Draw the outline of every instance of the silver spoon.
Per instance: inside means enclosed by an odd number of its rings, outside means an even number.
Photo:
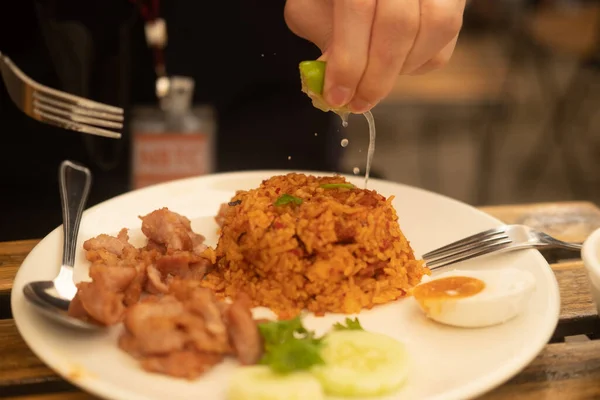
[[[88,168],[67,160],[61,163],[59,170],[59,184],[62,208],[63,222],[63,258],[58,276],[53,281],[36,281],[28,283],[23,289],[24,295],[41,313],[54,320],[68,326],[87,329],[99,329],[100,326],[78,319],[69,316],[67,312],[71,301],[75,296],[77,289],[73,279],[73,274],[77,239],[81,218],[90,189],[92,177]]]

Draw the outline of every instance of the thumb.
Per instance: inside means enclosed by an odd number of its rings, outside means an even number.
[[[324,52],[325,52],[331,40],[333,29],[332,23],[333,19],[331,0],[287,0],[284,11],[284,17],[289,29],[298,36],[312,42]]]

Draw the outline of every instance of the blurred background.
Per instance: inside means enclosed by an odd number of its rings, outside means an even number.
[[[36,0],[0,4],[0,50],[33,79],[52,87],[125,108],[126,124],[123,139],[117,141],[84,135],[47,126],[24,116],[11,101],[0,83],[0,241],[42,237],[61,222],[57,177],[58,165],[64,158],[84,162],[95,175],[89,206],[133,189],[166,180],[215,172],[255,169],[303,169],[364,174],[368,141],[367,124],[362,116],[351,116],[348,128],[342,128],[338,116],[314,109],[300,90],[297,62],[320,56],[315,46],[290,34],[283,20],[283,1],[247,0],[220,2],[177,0],[79,2],[70,0]],[[421,76],[400,77],[392,94],[374,109],[377,137],[373,176],[435,191],[474,205],[565,200],[588,200],[600,203],[600,0],[470,0],[467,6],[462,33],[450,64],[442,70]],[[164,74],[179,77],[177,99],[158,101],[157,78]],[[157,44],[162,19],[166,27],[166,45]]]

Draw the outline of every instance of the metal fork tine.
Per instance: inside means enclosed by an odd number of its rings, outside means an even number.
[[[121,108],[112,106],[97,102],[77,96],[62,92],[40,84],[36,84],[41,87],[35,89],[38,91],[53,96],[67,102],[70,102],[74,105],[101,112],[108,113],[113,113],[119,115],[123,115],[123,109]]]
[[[452,264],[498,251],[510,247],[513,241],[509,239],[505,239],[499,242],[489,243],[483,246],[474,247],[470,249],[459,253],[455,253],[444,258],[439,259],[427,262],[427,266],[432,270],[438,269],[447,265]]]
[[[104,137],[117,139],[121,138],[121,134],[119,133],[79,123],[74,122],[70,120],[40,111],[38,111],[38,115],[39,115],[42,121],[61,127],[66,127],[67,125],[69,129],[80,132],[102,136]]]
[[[468,250],[486,245],[493,245],[494,243],[498,243],[507,239],[511,239],[507,235],[503,234],[497,234],[496,236],[488,237],[485,239],[475,242],[470,243],[455,247],[446,251],[437,253],[433,256],[429,255],[423,258],[434,261],[438,259],[442,259],[449,256],[463,252]]]
[[[423,255],[423,258],[429,258],[434,257],[449,250],[451,250],[466,245],[478,242],[485,238],[498,234],[505,233],[505,226],[499,226],[501,227],[494,228],[478,233],[457,241],[444,246],[433,251],[427,253]]]
[[[4,61],[12,70],[15,75],[27,85],[31,86],[35,91],[42,92],[67,102],[70,102],[76,105],[87,108],[108,113],[123,114],[123,109],[118,107],[112,106],[97,102],[57,90],[41,84],[31,79],[18,68],[11,60],[4,56]]]
[[[51,114],[58,116],[63,117],[71,121],[76,122],[104,127],[109,128],[122,129],[123,126],[121,122],[114,122],[96,118],[81,116],[72,113],[53,106],[47,105],[37,100],[34,103],[34,111],[39,114],[43,111],[46,115]]]
[[[58,100],[47,95],[42,92],[36,92],[33,93],[33,97],[39,102],[45,103],[44,106],[46,107],[50,106],[66,110],[73,113],[83,116],[118,122],[122,122],[125,117],[121,114],[116,114],[88,109]]]
[[[452,264],[492,253],[516,250],[521,249],[556,247],[572,250],[581,251],[581,245],[563,242],[551,237],[545,233],[537,231],[525,225],[505,225],[485,231],[455,242],[425,254],[422,257],[429,268],[433,270]]]
[[[24,73],[7,57],[0,52],[0,73],[12,101],[23,112],[31,118],[62,128],[110,138],[121,138],[121,133],[102,128],[119,130],[123,129],[123,109],[118,107],[100,103],[54,89],[35,82]]]

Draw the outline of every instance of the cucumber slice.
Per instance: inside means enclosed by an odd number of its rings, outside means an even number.
[[[326,365],[314,367],[312,371],[322,384],[326,394],[348,397],[361,396],[375,396],[387,394],[400,388],[405,381],[408,373],[408,357],[403,344],[388,336],[381,334],[356,330],[330,332],[325,339],[321,355]]]
[[[228,400],[320,400],[324,399],[323,390],[318,380],[308,372],[299,372],[283,375],[277,374],[271,371],[269,367],[260,365],[239,368],[232,377],[227,396]]]

